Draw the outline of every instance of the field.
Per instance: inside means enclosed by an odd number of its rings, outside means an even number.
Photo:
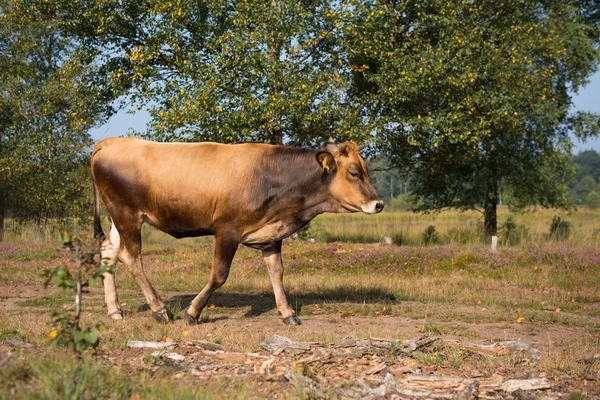
[[[187,327],[181,318],[182,311],[207,281],[213,238],[175,240],[153,230],[144,230],[144,265],[149,278],[176,318],[169,326],[152,321],[145,300],[130,275],[121,268],[117,270],[117,284],[125,320],[107,320],[101,284],[90,288],[84,296],[83,323],[106,322],[109,331],[102,336],[97,354],[87,350],[80,362],[68,348],[51,346],[50,312],[73,308],[73,296],[53,288],[43,289],[41,271],[59,265],[72,265],[72,254],[60,249],[53,238],[59,228],[10,227],[0,251],[0,398],[301,398],[412,397],[418,390],[452,398],[479,394],[480,398],[600,398],[600,212],[584,210],[559,215],[570,224],[568,234],[550,237],[550,226],[556,211],[538,211],[514,216],[512,224],[504,224],[510,212],[500,209],[500,244],[495,254],[479,232],[481,223],[477,214],[452,211],[424,216],[402,212],[387,212],[377,215],[320,216],[300,238],[284,241],[285,284],[289,299],[303,323],[297,327],[286,327],[277,312],[270,282],[258,251],[241,247],[235,257],[228,282],[213,295],[199,326]],[[128,340],[178,343],[166,353],[155,353],[156,349],[127,348]],[[535,391],[509,389],[506,381],[545,382]],[[310,345],[293,343],[286,348],[273,349],[274,334],[302,342],[317,342]],[[513,340],[532,346],[524,351],[512,351],[507,344]],[[405,348],[412,338],[425,341],[414,349]],[[468,394],[468,383],[478,381],[479,392]]]

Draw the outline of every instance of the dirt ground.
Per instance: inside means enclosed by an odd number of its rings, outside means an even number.
[[[251,397],[285,398],[297,396],[347,398],[366,397],[428,398],[427,393],[434,398],[559,398],[574,393],[589,398],[600,398],[600,345],[598,335],[588,329],[555,324],[465,322],[452,320],[436,321],[434,328],[428,327],[426,321],[393,316],[321,315],[301,315],[302,326],[286,327],[275,313],[268,313],[255,317],[246,317],[243,310],[229,314],[213,314],[202,325],[187,327],[180,318],[165,328],[150,320],[149,312],[140,307],[129,311],[123,321],[106,321],[109,328],[105,345],[101,345],[98,360],[133,375],[146,371],[171,375],[173,379],[207,383],[216,376],[231,382],[252,384],[257,389]],[[39,283],[25,284],[2,283],[0,287],[0,310],[4,316],[25,316],[18,329],[30,326],[35,331],[49,319],[47,313],[33,312],[40,309],[23,305],[23,301],[38,299],[61,293],[54,289],[44,289]],[[542,383],[539,389],[507,391],[506,382],[516,380]],[[127,347],[126,341],[136,339],[169,344],[165,349]],[[265,347],[276,335],[293,340],[291,346],[274,349]],[[7,341],[0,344],[0,359],[8,359],[19,343]],[[414,349],[405,349],[402,340],[419,339],[425,337],[433,338],[431,342]],[[524,343],[539,352],[509,350],[502,345],[513,341]],[[23,348],[21,353],[47,351],[42,343],[33,348]],[[98,302],[102,296],[100,288],[94,288],[88,296]],[[383,347],[377,347],[372,338],[385,339]],[[102,317],[99,312],[89,312],[87,318]],[[165,293],[164,298],[178,295],[182,293]],[[368,343],[357,344],[359,339],[369,339]],[[471,394],[476,381],[478,390]],[[450,304],[442,307],[462,307]],[[299,342],[310,344],[294,346]]]

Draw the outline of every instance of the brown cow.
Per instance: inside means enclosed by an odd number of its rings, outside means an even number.
[[[144,274],[141,257],[141,226],[145,222],[177,238],[215,235],[215,247],[209,281],[184,313],[187,324],[195,324],[213,291],[226,282],[232,260],[240,243],[261,250],[273,285],[277,307],[287,325],[301,324],[287,301],[283,287],[283,269],[281,255],[281,241],[296,232],[316,216],[325,212],[344,213],[362,211],[369,214],[381,212],[383,204],[369,179],[369,171],[354,142],[346,142],[339,145],[327,144],[324,151],[262,144],[245,144],[229,145],[213,143],[157,143],[131,138],[110,138],[97,143],[93,152],[91,166],[94,185],[95,207],[94,225],[96,238],[103,240],[102,257],[114,263],[118,257],[131,273],[144,293],[156,320],[168,322],[169,318],[163,302]],[[123,318],[117,299],[114,275],[104,274],[105,298],[109,315],[115,319]],[[112,226],[108,238],[104,237],[99,217],[100,197],[112,219]]]

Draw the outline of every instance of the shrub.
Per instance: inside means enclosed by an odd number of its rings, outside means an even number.
[[[402,233],[398,232],[394,232],[392,235],[392,243],[395,245],[400,246],[403,244],[404,240]]]
[[[550,228],[550,238],[554,240],[560,241],[565,240],[569,237],[570,233],[570,224],[568,221],[562,220],[560,216],[554,216]]]
[[[434,244],[438,242],[438,235],[436,231],[435,226],[431,225],[424,230],[424,231],[422,235],[424,245],[429,245]]]
[[[391,200],[389,203],[389,210],[400,210],[404,211],[409,210],[412,208],[412,204],[409,200],[407,195],[399,195]]]
[[[515,220],[513,216],[508,216],[505,222],[499,227],[501,242],[504,244],[515,245],[521,242],[523,238],[527,235],[527,228],[523,225],[518,225]]]
[[[387,205],[387,210],[398,211],[411,211],[415,209],[422,204],[422,201],[416,199],[413,195],[409,194],[401,194],[391,200]]]
[[[590,208],[595,209],[600,208],[600,193],[599,193],[595,191],[591,191],[586,198],[586,205]]]

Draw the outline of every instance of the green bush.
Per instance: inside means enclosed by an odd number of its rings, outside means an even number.
[[[424,231],[422,235],[424,245],[429,245],[438,243],[439,239],[438,235],[436,231],[435,226],[431,225],[424,230]]]
[[[570,233],[570,224],[568,221],[562,220],[560,216],[554,216],[550,228],[550,238],[554,240],[560,241],[565,240],[569,237]]]
[[[392,239],[392,243],[395,245],[400,246],[404,244],[405,240],[401,232],[394,232],[391,237]]]
[[[386,206],[388,210],[393,211],[411,211],[418,207],[422,202],[416,200],[413,195],[407,194],[402,194],[404,195],[399,195],[391,200]]]
[[[600,208],[600,193],[599,193],[595,191],[591,191],[586,198],[586,204],[589,208],[594,209]]]
[[[520,243],[527,234],[528,232],[527,228],[523,225],[518,225],[515,220],[513,216],[508,216],[505,222],[500,225],[499,230],[501,243],[508,245],[515,245]]]

